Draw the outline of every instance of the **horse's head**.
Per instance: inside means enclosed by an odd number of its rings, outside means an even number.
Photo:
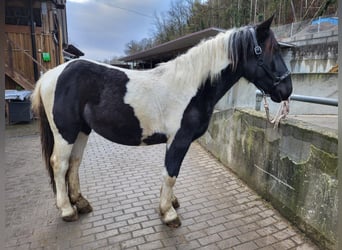
[[[242,75],[249,81],[254,83],[256,87],[266,94],[270,95],[271,99],[276,102],[280,102],[288,99],[292,92],[292,83],[289,70],[287,68],[281,55],[278,42],[277,42],[271,29],[270,28],[274,15],[272,17],[260,24],[254,27],[247,27],[244,33],[250,42],[248,43],[247,50],[243,60],[242,67],[243,70]]]

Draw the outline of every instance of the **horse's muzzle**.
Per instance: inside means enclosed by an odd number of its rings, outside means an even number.
[[[275,102],[280,103],[281,101],[288,100],[288,99],[292,93],[292,81],[290,77],[288,77],[282,81],[274,87],[270,93],[271,100]]]

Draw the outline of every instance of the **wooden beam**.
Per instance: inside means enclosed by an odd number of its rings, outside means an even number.
[[[5,74],[9,77],[19,85],[25,89],[26,90],[33,90],[35,86],[35,84],[28,79],[23,76],[18,72],[16,70],[12,69],[6,64],[5,65]]]

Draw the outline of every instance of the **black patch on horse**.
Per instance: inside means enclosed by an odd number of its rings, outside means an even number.
[[[144,139],[143,140],[144,143],[148,145],[163,143],[166,143],[167,142],[167,138],[165,134],[159,133],[155,133],[150,136]]]
[[[141,144],[142,131],[139,121],[135,115],[132,107],[124,102],[124,97],[127,91],[126,84],[130,81],[126,74],[118,69],[113,68],[83,60],[77,60],[68,64],[60,75],[57,81],[53,111],[54,119],[56,125],[63,138],[70,144],[74,143],[80,130],[88,135],[92,129],[104,137],[114,142],[126,145],[137,145]]]

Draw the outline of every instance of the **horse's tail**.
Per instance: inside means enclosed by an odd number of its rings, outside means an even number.
[[[50,176],[52,188],[54,193],[56,193],[56,185],[55,185],[53,169],[50,160],[51,156],[53,152],[54,143],[54,139],[52,131],[48,121],[45,109],[42,101],[41,94],[41,89],[42,77],[37,83],[33,93],[31,96],[32,109],[35,115],[37,115],[39,120],[40,134],[42,153],[45,163],[47,169]]]

